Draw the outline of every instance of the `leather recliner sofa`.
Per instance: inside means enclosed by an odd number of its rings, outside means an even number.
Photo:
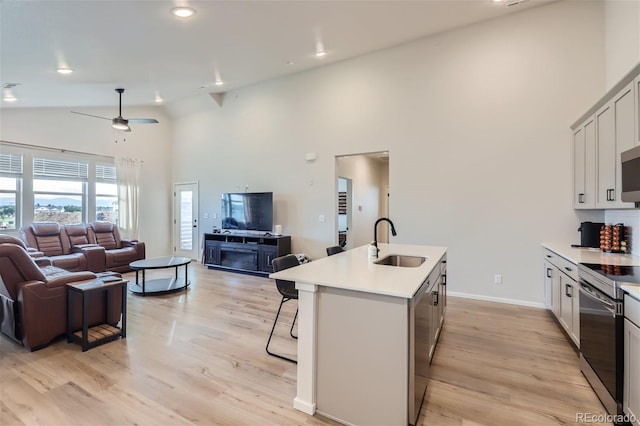
[[[79,271],[88,270],[94,272],[127,272],[131,270],[129,264],[134,261],[144,259],[146,254],[145,244],[136,240],[122,239],[117,226],[110,222],[99,221],[86,224],[59,225],[55,222],[36,222],[21,228],[22,238],[26,242],[29,253],[33,257],[48,257],[53,265],[71,271]]]
[[[2,332],[32,351],[45,347],[56,337],[66,334],[67,328],[67,300],[68,294],[67,283],[92,281],[97,278],[93,272],[71,272],[52,266],[39,267],[28,253],[24,242],[17,238],[0,234],[0,318]],[[89,326],[107,322],[114,325],[120,321],[122,296],[121,292],[113,292],[108,305],[104,295],[98,293],[89,295],[88,316]],[[81,312],[78,308],[72,314],[72,330],[81,329]],[[107,305],[111,306],[107,317]]]
[[[40,252],[51,260],[52,265],[69,271],[86,271],[101,272],[105,270],[104,250],[96,245],[91,244],[87,245],[72,246],[69,237],[65,228],[56,222],[35,222],[20,229],[23,239],[27,246]]]
[[[104,248],[105,252],[105,267],[107,271],[122,272],[130,271],[129,264],[134,261],[144,259],[146,254],[145,243],[135,240],[129,240],[121,238],[118,227],[114,223],[103,221],[89,222],[88,229],[88,241],[96,244]]]

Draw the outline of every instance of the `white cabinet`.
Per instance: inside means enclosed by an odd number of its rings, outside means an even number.
[[[580,209],[595,208],[596,179],[596,141],[594,116],[591,116],[584,122],[574,130],[573,140],[574,162],[574,208]]]
[[[640,301],[634,299],[625,294],[625,299],[624,307],[625,311],[624,330],[624,370],[623,393],[623,410],[625,414],[631,418],[635,418],[633,425],[640,426]]]
[[[596,113],[597,172],[597,184],[596,207],[601,208],[634,208],[634,203],[623,203],[620,196],[621,192],[621,174],[620,157],[621,153],[634,147],[636,142],[636,108],[634,96],[634,83],[632,82],[619,91],[611,100]]]
[[[554,252],[544,248],[544,268],[545,302],[548,309],[550,309],[566,333],[577,347],[580,348],[579,295],[577,269],[577,265]]]
[[[636,112],[635,110],[636,118],[635,126],[636,132],[636,146],[640,146],[640,77],[637,77],[634,81],[634,89],[636,104]]]
[[[574,188],[573,203],[575,209],[585,209],[634,208],[634,203],[625,203],[621,201],[621,173],[620,154],[640,144],[640,67],[639,65],[595,105],[572,127],[573,131]]]
[[[579,347],[579,294],[577,282],[563,273],[560,273],[561,300],[560,301],[560,316],[558,319],[573,342]]]
[[[545,304],[547,308],[551,310],[556,317],[560,317],[560,298],[561,300],[560,274],[559,270],[551,263],[545,260],[544,262],[545,284]]]

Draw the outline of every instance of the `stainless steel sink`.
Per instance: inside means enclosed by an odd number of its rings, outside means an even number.
[[[376,264],[400,267],[417,267],[423,264],[426,259],[425,257],[416,256],[400,255],[392,254],[373,262]]]

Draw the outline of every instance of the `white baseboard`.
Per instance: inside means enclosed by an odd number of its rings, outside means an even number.
[[[493,302],[523,306],[531,307],[536,308],[547,309],[543,303],[526,301],[522,300],[514,299],[502,298],[487,296],[473,294],[454,292],[447,292],[447,296],[464,298],[469,299]]]
[[[293,401],[293,407],[298,410],[310,415],[314,415],[316,411],[316,404],[305,401],[302,400],[297,397],[295,397]]]

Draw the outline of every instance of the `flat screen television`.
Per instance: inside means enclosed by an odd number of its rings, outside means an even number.
[[[221,225],[222,229],[271,232],[273,227],[273,192],[246,193],[223,193],[222,196],[221,208],[222,212],[221,216],[222,220]]]

